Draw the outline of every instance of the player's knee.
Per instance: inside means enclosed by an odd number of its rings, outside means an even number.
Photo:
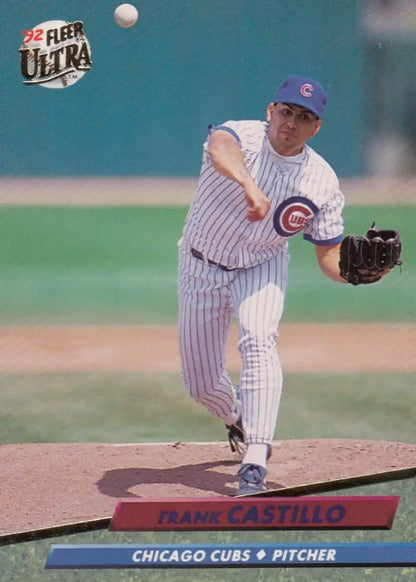
[[[259,335],[245,334],[240,340],[238,346],[240,352],[244,360],[252,358],[257,359],[270,359],[277,356],[276,345],[277,347],[277,332],[264,337]]]
[[[182,379],[185,386],[192,398],[197,402],[205,405],[206,400],[209,400],[209,395],[215,393],[215,390],[218,383],[216,377],[211,377],[210,381],[201,374],[188,374],[182,370],[181,373]]]

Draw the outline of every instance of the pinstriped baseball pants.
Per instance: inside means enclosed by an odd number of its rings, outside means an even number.
[[[182,367],[182,378],[191,396],[211,413],[228,424],[235,422],[235,390],[230,377],[225,369],[226,343],[232,316],[237,316],[239,327],[239,340],[238,347],[243,361],[238,391],[242,406],[242,419],[248,443],[270,443],[274,437],[282,387],[282,373],[276,347],[279,324],[283,310],[288,268],[288,252],[285,248],[274,258],[254,267],[226,272],[191,255],[189,245],[182,240],[179,247],[178,299],[179,303],[179,345]]]

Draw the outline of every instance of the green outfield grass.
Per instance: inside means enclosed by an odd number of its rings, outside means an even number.
[[[39,323],[173,323],[176,319],[176,274],[177,248],[187,208],[133,207],[108,208],[16,207],[1,208],[0,249],[0,324]],[[304,241],[300,235],[291,240],[291,263],[288,292],[284,319],[291,321],[414,321],[416,310],[416,284],[414,230],[414,207],[346,207],[345,212],[346,232],[363,233],[374,219],[381,228],[397,228],[402,232],[404,265],[401,272],[397,267],[388,278],[376,285],[355,287],[334,284],[320,273],[315,259],[313,245]]]
[[[29,376],[0,375],[0,408],[2,412],[0,444],[24,442],[126,442],[207,441],[226,440],[223,425],[189,397],[183,386],[179,374],[100,373],[74,374],[45,374]],[[370,373],[366,374],[286,374],[276,439],[303,438],[354,438],[414,442],[416,437],[414,426],[416,399],[413,374]]]

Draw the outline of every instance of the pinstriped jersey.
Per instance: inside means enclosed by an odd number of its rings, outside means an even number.
[[[290,237],[301,231],[305,239],[319,245],[335,244],[342,239],[343,231],[342,212],[344,201],[335,172],[325,160],[305,143],[301,154],[289,157],[279,155],[270,144],[267,134],[268,122],[252,120],[239,121],[228,121],[210,130],[226,130],[235,137],[241,147],[247,168],[255,182],[270,201],[270,209],[262,220],[250,223],[247,218],[247,205],[244,190],[239,184],[217,172],[212,165],[207,149],[207,140],[204,144],[201,171],[196,195],[189,210],[184,229],[184,237],[191,246],[201,252],[208,259],[231,268],[241,268],[250,267],[272,258],[281,247],[287,245]]]

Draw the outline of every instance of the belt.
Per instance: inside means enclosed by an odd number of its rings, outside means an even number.
[[[236,268],[230,268],[223,265],[217,263],[207,258],[207,262],[210,264],[215,265],[220,269],[224,271],[232,271],[238,269]],[[193,248],[191,248],[191,252],[192,256],[200,260],[205,260],[203,254],[199,251]]]

